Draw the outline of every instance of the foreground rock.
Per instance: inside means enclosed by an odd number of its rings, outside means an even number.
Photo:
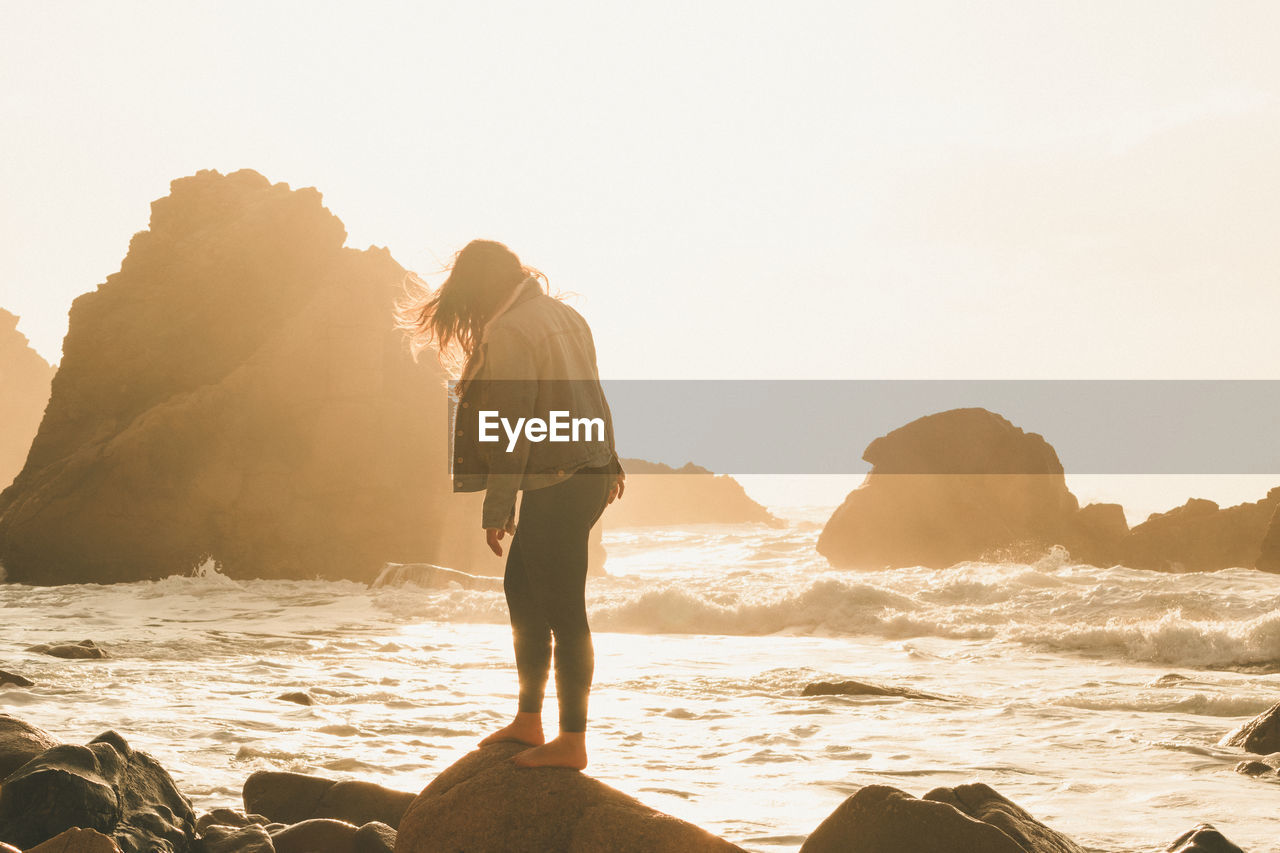
[[[806,684],[801,695],[808,696],[841,695],[898,697],[922,700],[951,701],[945,697],[903,687],[878,685],[870,683],[851,680],[839,682],[817,682]]]
[[[1236,747],[1255,754],[1264,755],[1280,752],[1280,703],[1276,703],[1265,711],[1223,736],[1218,743],[1219,746]]]
[[[400,825],[396,853],[424,853],[465,850],[471,853],[514,851],[570,851],[576,853],[647,851],[678,851],[694,853],[705,851],[740,851],[738,847],[695,826],[662,813],[582,773],[563,768],[519,768],[507,759],[524,748],[520,744],[500,743],[471,752],[440,774],[413,802]]]
[[[12,686],[21,687],[29,687],[34,685],[34,682],[20,675],[3,670],[0,670],[0,687]]]
[[[185,853],[194,834],[195,816],[187,799],[179,793],[167,772],[152,757],[134,750],[115,732],[106,732],[85,746],[63,745],[52,747],[4,779],[0,789],[0,840],[23,849],[34,847],[73,827],[97,830],[110,836],[123,853],[154,851],[161,853]]]
[[[345,249],[346,230],[313,189],[293,190],[246,169],[226,176],[210,170],[173,181],[169,195],[153,203],[149,228],[135,235],[119,271],[74,300],[51,396],[21,472],[0,496],[0,558],[11,581],[29,583],[117,582],[159,578],[212,561],[231,577],[349,578],[368,582],[387,561],[430,561],[481,574],[500,574],[501,564],[477,534],[481,497],[454,498],[447,471],[447,419],[442,370],[429,352],[414,362],[391,318],[406,273],[385,249]]]
[[[1228,840],[1210,824],[1202,823],[1178,838],[1166,849],[1166,853],[1244,853],[1243,850]]]
[[[0,307],[0,379],[0,410],[3,414],[3,427],[0,431],[0,489],[7,487],[22,468],[48,402],[55,369],[31,347],[27,338],[16,328],[19,317]]]
[[[333,819],[359,826],[372,822],[378,822],[396,828],[416,795],[361,781],[337,781],[301,774],[267,771],[258,771],[245,781],[243,797],[246,812],[263,816],[271,821],[292,824],[314,819]]]
[[[120,853],[120,849],[113,839],[93,829],[81,828],[71,828],[32,849],[26,853]]]
[[[919,799],[892,787],[877,785],[864,787],[848,798],[811,834],[801,848],[801,853],[883,853],[887,851],[908,851],[918,853],[1085,853],[1083,848],[1043,824],[984,784],[973,784],[950,788],[937,788]]]
[[[781,523],[766,508],[749,497],[739,482],[728,475],[719,475],[691,463],[677,469],[664,464],[635,459],[622,459],[626,475],[626,486],[624,497],[608,507],[602,519],[606,527],[660,526],[702,523],[730,524],[737,523]]]
[[[1076,538],[1073,525],[1079,504],[1065,484],[1063,468],[1053,448],[1038,434],[1025,432],[1002,417],[979,407],[953,410],[923,417],[872,441],[862,456],[874,466],[860,488],[852,491],[823,528],[817,549],[835,565],[859,569],[918,565],[938,568],[991,556],[994,552],[1016,548],[1038,550]]]
[[[19,768],[46,751],[61,743],[47,732],[9,715],[0,714],[0,781]]]

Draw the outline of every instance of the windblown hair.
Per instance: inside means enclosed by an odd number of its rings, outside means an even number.
[[[404,295],[395,302],[395,327],[406,331],[411,355],[416,362],[419,353],[434,344],[441,364],[454,369],[473,354],[485,323],[515,287],[530,276],[540,280],[546,290],[547,277],[539,271],[523,264],[505,244],[489,240],[473,240],[456,254],[444,283],[433,293],[423,280],[411,273],[404,278]]]

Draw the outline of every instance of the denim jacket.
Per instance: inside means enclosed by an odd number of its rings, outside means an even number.
[[[455,492],[486,491],[482,514],[482,527],[513,530],[517,491],[542,488],[562,481],[581,468],[609,466],[615,474],[622,470],[615,451],[612,418],[599,381],[594,344],[588,324],[573,308],[543,293],[536,279],[525,279],[505,309],[488,324],[471,360],[479,366],[464,373],[454,392],[451,467]],[[555,416],[560,422],[559,438],[536,429],[513,431],[520,418],[550,422]],[[582,430],[565,426],[577,419]],[[505,419],[506,427],[495,421]]]

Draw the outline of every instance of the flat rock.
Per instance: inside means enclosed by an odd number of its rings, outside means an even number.
[[[397,827],[414,797],[412,793],[396,791],[372,783],[357,781],[337,781],[301,774],[267,771],[260,771],[251,775],[245,782],[243,796],[246,811],[264,816],[271,821],[290,824],[318,818],[338,819],[358,826],[374,821]]]
[[[73,827],[92,828],[110,836],[123,853],[186,853],[194,833],[195,817],[186,798],[177,790],[169,774],[151,757],[130,747],[119,734],[108,731],[85,746],[61,745],[52,747],[5,778],[0,788],[0,840],[28,850]]]
[[[1276,703],[1256,717],[1231,731],[1218,742],[1219,746],[1237,747],[1252,753],[1263,755],[1280,752],[1280,703]]]
[[[34,686],[34,682],[20,675],[3,670],[0,670],[0,687],[8,686],[27,687]]]
[[[921,799],[889,786],[873,785],[864,787],[844,801],[805,841],[800,853],[883,853],[887,851],[910,851],[914,853],[1084,853],[1084,849],[1043,824],[984,784],[935,789]]]
[[[1167,853],[1245,853],[1242,849],[1228,840],[1209,823],[1201,823],[1177,839],[1166,848]]]
[[[93,829],[74,827],[66,830],[28,851],[28,853],[120,853],[120,849],[112,838]]]
[[[271,853],[275,850],[271,837],[263,826],[254,824],[244,826],[212,825],[205,827],[197,844],[199,853]]]
[[[332,819],[313,819],[294,824],[273,834],[272,841],[278,853],[356,853],[355,837],[358,831],[358,827],[348,822]]]
[[[396,853],[429,853],[465,850],[469,853],[547,851],[634,853],[657,850],[690,853],[741,851],[736,846],[692,824],[657,811],[631,797],[580,772],[565,768],[520,768],[508,759],[526,747],[513,743],[500,743],[472,751],[443,772],[416,797],[399,826]]]
[[[66,642],[51,644],[38,644],[27,648],[26,651],[66,659],[104,659],[109,655],[92,640],[84,640],[77,643]]]
[[[47,732],[9,715],[0,714],[0,781],[20,767],[50,748],[59,745],[59,741]]]
[[[844,695],[856,695],[898,697],[924,700],[951,701],[945,697],[902,687],[879,685],[853,680],[838,682],[816,682],[806,685],[803,691],[803,696]]]

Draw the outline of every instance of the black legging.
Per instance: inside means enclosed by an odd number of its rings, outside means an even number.
[[[517,531],[512,540],[505,569],[504,589],[509,607],[520,688],[519,711],[540,713],[552,657],[552,634],[555,639],[554,654],[561,732],[585,732],[588,698],[594,670],[594,652],[585,608],[585,583],[588,565],[588,538],[590,530],[603,511],[612,479],[607,468],[582,469],[561,483],[523,492]]]

